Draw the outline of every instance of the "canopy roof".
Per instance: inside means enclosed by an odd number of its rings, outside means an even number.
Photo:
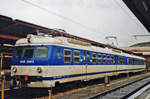
[[[125,3],[134,14],[145,27],[150,33],[150,0],[123,0]]]

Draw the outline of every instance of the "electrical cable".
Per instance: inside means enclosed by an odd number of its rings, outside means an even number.
[[[49,10],[36,4],[34,4],[28,1],[25,0],[21,0],[24,2],[38,8],[50,14],[53,14],[59,17],[69,21],[71,22],[79,25],[86,29],[87,29],[93,32],[100,33],[100,32],[92,28],[88,27],[84,25],[69,18],[61,15],[55,12]]]
[[[114,0],[115,2],[122,10],[131,20],[132,21],[139,27],[140,27],[141,31],[142,30],[144,29],[139,25],[140,24],[136,22],[134,18],[132,18],[126,10],[123,10],[125,9],[121,6],[120,5],[117,0]],[[131,10],[131,12],[132,12],[132,11]]]

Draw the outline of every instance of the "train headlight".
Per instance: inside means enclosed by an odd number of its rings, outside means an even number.
[[[42,72],[42,68],[40,67],[38,67],[37,70],[38,73],[41,73]]]
[[[15,74],[17,72],[17,68],[15,67],[13,67],[12,70]]]

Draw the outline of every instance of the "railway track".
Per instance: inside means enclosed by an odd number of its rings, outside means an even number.
[[[66,97],[66,99],[72,99],[83,98],[82,94],[83,96],[90,99],[99,99],[99,97],[103,96],[112,96],[111,95],[112,94],[114,94],[112,98],[113,99],[117,99],[115,96],[116,94],[116,96],[121,96],[121,93],[124,94],[125,91],[129,91],[127,90],[132,88],[132,90],[135,86],[140,86],[139,87],[134,89],[135,90],[137,90],[147,85],[150,81],[150,77],[145,76],[144,78],[142,77],[137,77],[139,78],[136,82],[135,80],[127,84],[127,83],[116,88],[114,88],[108,91],[106,91],[100,94],[98,94],[91,96],[92,94],[92,92],[90,96],[92,97],[88,97],[90,93],[92,90],[103,89],[102,86],[97,85],[97,88],[96,86],[97,82],[98,84],[101,83],[102,80],[95,80],[94,79],[93,84],[90,80],[89,84],[80,84],[80,82],[77,82],[69,84],[63,84],[59,87],[57,88],[53,88],[52,92],[53,98],[58,99],[64,99],[62,98]],[[41,99],[47,97],[46,99],[48,99],[48,90],[50,89],[42,89],[44,90],[38,89],[33,89],[35,90],[28,88],[16,88],[14,89],[5,89],[5,99]],[[119,95],[118,93],[119,91],[115,93],[112,93],[110,95],[108,95],[109,94],[109,92],[113,92],[117,91],[117,89],[118,89],[122,90]],[[142,82],[142,85],[138,84],[134,84],[137,83],[140,81],[141,84]],[[35,94],[32,93],[36,91],[38,91],[39,92]],[[111,99],[111,97],[106,97],[106,99]],[[126,90],[124,88],[124,87],[129,86]],[[129,85],[133,85],[131,84],[136,85],[132,87]],[[89,87],[91,86],[95,86],[95,88],[93,87]],[[102,99],[104,98],[105,99],[105,97],[102,97]],[[122,98],[127,98],[125,97],[121,97]],[[119,97],[118,98],[119,99],[121,98]],[[136,76],[135,78],[137,78]],[[108,88],[107,86],[106,88]],[[98,96],[99,95],[101,96]],[[76,97],[77,96],[79,97]]]
[[[126,99],[128,98],[142,88],[150,83],[150,77],[146,77],[144,78],[143,78],[139,80],[126,84],[119,86],[116,88],[111,89],[101,93],[99,93],[93,96],[88,97],[88,99]]]
[[[28,99],[26,97],[22,97],[26,94],[27,94],[28,90],[27,92],[27,88],[21,88],[15,87],[17,88],[11,89],[8,88],[4,90],[4,95],[5,93],[4,98],[5,99]],[[1,89],[0,92],[1,93]],[[1,94],[0,95],[1,98]]]

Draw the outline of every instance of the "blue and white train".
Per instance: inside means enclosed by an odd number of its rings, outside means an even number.
[[[93,46],[87,43],[72,39],[63,37],[52,37],[48,35],[36,35],[38,36],[32,35],[28,35],[28,37],[26,38],[21,39],[17,41],[13,51],[12,65],[11,70],[11,74],[12,78],[17,81],[17,84],[26,84],[27,87],[51,87],[55,86],[56,83],[62,83],[74,81],[79,80],[87,81],[88,80],[99,78],[106,76],[118,75],[119,73],[136,72],[145,70],[146,66],[144,57],[141,57],[125,53],[117,50]]]

